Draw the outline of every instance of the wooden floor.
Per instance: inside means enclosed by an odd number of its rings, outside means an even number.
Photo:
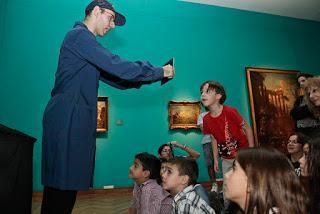
[[[133,188],[115,188],[117,189],[95,190],[91,190],[83,192],[78,192],[77,198],[72,214],[128,214],[128,208],[131,202],[132,198],[132,194]],[[33,194],[32,205],[32,214],[40,214],[42,197],[42,192],[36,192]],[[211,182],[205,182],[201,184],[210,191],[211,186]]]
[[[132,197],[132,190],[127,191],[97,191],[90,191],[86,193],[79,193],[73,210],[72,214],[123,214],[128,213],[128,208],[130,204]],[[34,194],[32,202],[32,214],[40,214],[42,196],[39,194]]]

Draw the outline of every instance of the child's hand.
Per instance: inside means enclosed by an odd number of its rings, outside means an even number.
[[[182,148],[183,146],[176,141],[172,141],[168,143],[170,144],[168,145],[172,145],[174,147],[178,148]]]
[[[219,164],[217,160],[215,160],[214,163],[214,170],[217,174],[219,171]]]

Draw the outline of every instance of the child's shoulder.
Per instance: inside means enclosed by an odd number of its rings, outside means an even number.
[[[225,105],[223,105],[223,109],[226,110],[232,111],[237,110],[236,108],[231,106]]]
[[[156,180],[152,179],[150,179],[146,181],[141,188],[142,188],[142,191],[147,192],[145,191],[150,192],[152,193],[153,192],[159,193],[157,192],[162,192],[163,190],[162,186],[158,184]]]
[[[173,200],[171,196],[170,197],[170,193],[163,189],[163,187],[156,182],[152,182],[148,184],[150,185],[145,185],[142,190],[142,194],[144,195],[148,195],[151,201],[162,201],[164,200],[172,202]]]
[[[227,105],[223,105],[223,111],[229,113],[234,113],[239,114],[238,110],[234,107],[229,106]]]
[[[180,194],[182,196],[181,199],[189,201],[197,201],[199,200],[199,196],[196,192],[193,185],[189,185],[191,186],[187,186]]]
[[[199,116],[203,117],[207,115],[209,112],[210,111],[204,111],[206,112],[202,112]]]
[[[194,189],[191,191],[187,192],[185,197],[184,200],[185,200],[184,203],[188,204],[192,207],[194,211],[199,210],[204,210],[204,209],[210,212],[212,212],[212,208],[202,199],[200,195],[198,195]]]
[[[156,187],[156,188],[160,186],[161,187],[157,182],[155,179],[149,179],[147,180],[142,184],[143,188],[152,187]]]

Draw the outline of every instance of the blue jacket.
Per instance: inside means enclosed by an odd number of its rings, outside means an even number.
[[[94,168],[97,115],[97,100],[99,83],[99,79],[110,85],[121,89],[134,88],[138,88],[143,84],[151,83],[163,79],[163,71],[162,67],[155,67],[147,62],[131,62],[123,59],[118,56],[113,54],[96,41],[95,35],[91,33],[84,24],[77,21],[72,30],[68,32],[61,47],[58,66],[55,78],[55,84],[51,94],[51,98],[46,107],[43,118],[42,161],[42,184],[51,187],[63,190],[84,190],[92,186],[92,180]]]

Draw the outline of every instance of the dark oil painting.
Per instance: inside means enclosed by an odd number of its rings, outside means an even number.
[[[294,124],[290,116],[290,112],[293,107],[297,94],[297,90],[298,86],[296,80],[297,71],[272,69],[260,68],[246,68],[251,111],[251,115],[256,146],[273,147],[278,149],[283,152],[286,152],[286,145],[288,138],[294,131]]]

